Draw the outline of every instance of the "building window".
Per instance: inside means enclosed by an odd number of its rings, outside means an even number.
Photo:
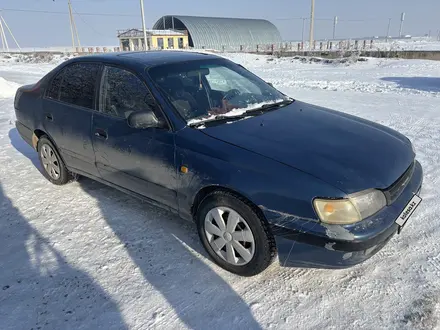
[[[178,48],[180,49],[184,48],[184,40],[183,38],[179,38],[178,41]]]
[[[172,38],[168,38],[168,48],[170,49],[174,49],[174,38],[170,37]]]
[[[140,47],[139,43],[140,39],[133,39],[133,42],[134,50],[138,51],[140,48]]]
[[[164,42],[163,38],[159,38],[157,39],[158,47],[158,48],[163,49],[164,49]]]
[[[121,44],[123,52],[124,51],[128,51],[130,48],[129,40],[127,39],[121,39]]]

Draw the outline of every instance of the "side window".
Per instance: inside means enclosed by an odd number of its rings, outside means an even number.
[[[64,70],[63,70],[55,76],[54,80],[53,78],[47,90],[46,91],[46,97],[51,99],[58,100],[59,100],[59,94],[61,85],[63,78],[63,74]]]
[[[131,112],[145,110],[149,108],[156,110],[155,102],[151,94],[142,81],[135,75],[128,71],[114,67],[105,67],[101,81],[100,96],[100,111],[107,114],[123,118],[127,118]],[[157,111],[155,111],[156,116],[160,116]]]
[[[96,81],[99,73],[99,65],[90,63],[76,63],[78,64],[73,64],[65,68],[62,73],[64,77],[60,86],[59,99],[62,102],[91,109],[94,109],[94,101]]]

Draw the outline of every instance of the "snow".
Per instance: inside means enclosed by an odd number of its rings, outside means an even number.
[[[1,92],[8,96],[0,101],[0,329],[150,329],[259,329],[352,329],[440,329],[440,222],[439,217],[440,179],[440,118],[439,111],[440,79],[440,62],[428,61],[371,59],[367,62],[345,65],[306,64],[290,59],[267,60],[264,56],[237,54],[229,56],[294,98],[364,117],[399,130],[414,142],[418,157],[424,168],[424,184],[421,194],[423,201],[401,234],[394,237],[384,249],[365,263],[347,270],[327,270],[282,268],[275,262],[266,272],[251,278],[238,277],[219,268],[207,256],[198,240],[195,226],[172,215],[98,183],[84,178],[65,186],[54,186],[42,177],[36,153],[19,136],[14,126],[13,96],[2,87],[34,82],[55,65],[51,64],[0,63]]]
[[[266,105],[278,103],[284,101],[283,99],[278,99],[276,100],[259,103],[248,104],[246,107],[242,108],[234,108],[227,112],[223,114],[217,115],[218,114],[207,116],[202,118],[192,119],[188,120],[187,124],[190,125],[210,120],[214,119],[218,116],[225,117],[230,117],[239,116],[243,115],[247,111],[260,108],[264,105]],[[206,128],[202,125],[197,128],[201,129]]]
[[[17,89],[20,85],[14,82],[11,82],[6,80],[2,77],[0,77],[0,98],[11,98],[15,96],[15,93]]]
[[[414,50],[423,51],[440,51],[440,41],[428,38],[412,38],[414,39],[392,40],[392,39],[387,42],[385,40],[375,41],[374,39],[374,49],[385,50],[401,50],[416,51]]]

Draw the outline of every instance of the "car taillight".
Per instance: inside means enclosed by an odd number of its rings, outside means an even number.
[[[39,81],[35,84],[32,87],[29,91],[30,92],[38,92],[40,89],[41,84],[41,80]]]

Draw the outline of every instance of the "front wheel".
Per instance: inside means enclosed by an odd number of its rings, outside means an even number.
[[[260,217],[252,205],[245,200],[228,192],[222,191],[215,191],[207,196],[199,207],[196,217],[198,232],[203,245],[209,254],[219,266],[229,271],[242,276],[253,276],[263,271],[270,265],[276,252],[275,242],[267,224],[266,220]]]

